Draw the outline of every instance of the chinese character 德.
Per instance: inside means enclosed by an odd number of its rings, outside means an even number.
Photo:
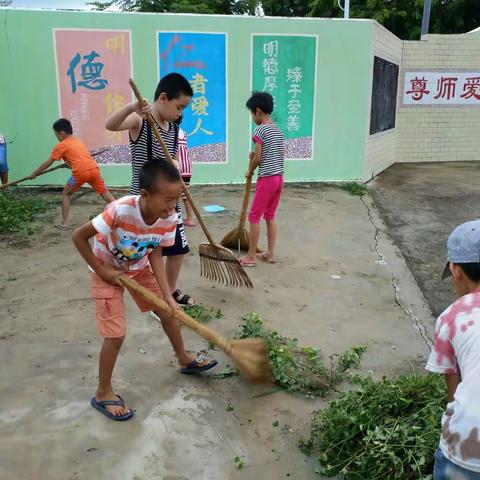
[[[263,53],[269,57],[275,57],[275,59],[278,55],[278,42],[279,41],[275,40],[263,44]]]
[[[206,85],[205,85],[208,81],[204,76],[197,72],[192,78],[190,81],[192,88],[194,94],[200,94],[204,95],[206,90]]]
[[[296,99],[297,95],[301,93],[302,91],[299,85],[295,83],[292,83],[289,88],[288,93],[290,93],[292,99]]]
[[[208,107],[209,103],[206,98],[206,97],[202,95],[203,96],[194,97],[192,101],[192,109],[193,115],[208,115],[206,108]]]
[[[104,103],[105,101],[107,116],[123,107],[125,104],[125,99],[123,95],[118,93],[112,94],[113,93],[109,93],[105,96]]]
[[[105,42],[105,46],[108,51],[113,51],[111,52],[116,53],[120,52],[123,55],[125,52],[125,36],[124,34],[120,34],[106,39]]]
[[[426,89],[427,85],[427,81],[423,76],[420,80],[417,76],[415,78],[410,80],[411,84],[411,90],[406,92],[407,95],[412,94],[412,100],[418,101],[422,99],[424,95],[429,95],[430,91]]]
[[[108,80],[100,78],[104,67],[104,64],[100,62],[95,62],[92,60],[101,56],[93,49],[90,54],[83,56],[84,62],[81,66],[81,76],[83,80],[79,81],[78,85],[91,90],[103,90],[108,83]],[[72,93],[76,93],[77,87],[77,83],[75,74],[75,70],[80,62],[82,58],[78,52],[70,62],[66,75],[70,77],[71,83]]]
[[[440,77],[437,82],[437,94],[433,99],[446,98],[448,100],[455,97],[456,83],[459,78],[453,77]]]
[[[480,100],[480,77],[471,77],[466,79],[463,88],[463,92],[461,98],[469,99],[469,98],[473,97],[478,100]]]
[[[264,74],[269,76],[276,75],[278,72],[278,61],[274,58],[265,58],[263,62],[263,66]]]
[[[292,131],[297,131],[301,128],[300,122],[300,118],[296,115],[289,115],[287,119],[287,130],[291,132]]]
[[[288,68],[287,71],[287,81],[290,82],[290,81],[294,83],[300,83],[301,79],[303,78],[302,71],[301,67],[296,67],[292,68]]]

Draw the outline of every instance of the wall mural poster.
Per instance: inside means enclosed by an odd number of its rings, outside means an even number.
[[[183,75],[190,81],[194,94],[190,105],[185,112],[181,127],[188,135],[188,144],[190,157],[193,162],[202,163],[227,162],[226,132],[227,128],[226,69],[226,34],[220,33],[174,32],[158,32],[159,78],[171,72],[177,72]]]
[[[437,105],[450,106],[471,105],[480,106],[480,71],[468,72],[457,72],[453,71],[443,72],[434,71],[424,72],[406,72],[405,76],[403,96],[403,105]]]
[[[54,29],[54,37],[57,71],[57,81],[59,93],[59,105],[60,115],[70,120],[73,126],[74,134],[80,137],[87,145],[90,150],[109,149],[96,157],[97,162],[104,164],[125,164],[131,162],[128,132],[109,132],[104,127],[106,117],[131,101],[132,96],[128,81],[132,76],[131,47],[130,32],[120,30]]]
[[[312,159],[312,141],[315,88],[316,62],[316,50],[317,36],[276,35],[253,35],[252,42],[252,90],[257,91],[267,91],[274,97],[275,103],[273,118],[285,135],[285,153],[287,159]]]

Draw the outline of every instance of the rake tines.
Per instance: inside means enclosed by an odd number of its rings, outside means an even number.
[[[231,251],[223,247],[205,243],[199,246],[199,251],[201,263],[201,275],[210,280],[218,283],[222,283],[227,286],[252,288],[253,285],[247,274]]]

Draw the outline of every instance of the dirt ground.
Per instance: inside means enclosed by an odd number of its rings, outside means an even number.
[[[480,191],[478,187],[480,183],[480,162],[446,162],[444,163],[396,164],[376,178],[370,187],[372,195],[394,241],[398,245],[433,312],[437,317],[456,297],[449,280],[441,282],[441,276],[446,260],[446,243],[449,235],[454,228],[461,223],[479,218]]]
[[[299,437],[308,433],[310,412],[325,405],[322,399],[311,400],[281,392],[258,396],[271,390],[272,386],[251,386],[238,377],[220,380],[180,375],[173,363],[172,349],[156,320],[137,311],[132,300],[127,298],[128,335],[114,375],[116,388],[136,411],[135,418],[125,423],[114,423],[90,407],[89,401],[95,391],[100,340],[96,331],[87,268],[70,241],[70,234],[47,225],[41,234],[23,247],[4,241],[1,247],[0,294],[2,306],[0,310],[0,463],[3,477],[18,480],[142,480],[161,479],[165,480],[314,479],[315,457],[308,459],[296,448]],[[289,336],[297,336],[302,344],[320,347],[328,363],[328,356],[360,343],[369,344],[361,368],[378,376],[400,374],[416,366],[421,370],[428,354],[433,322],[431,314],[400,253],[388,236],[370,197],[355,197],[335,187],[287,187],[279,213],[278,265],[262,264],[248,272],[254,283],[254,291],[224,288],[201,279],[196,245],[204,239],[199,229],[188,230],[192,253],[187,257],[179,286],[201,302],[221,309],[225,317],[209,324],[225,336],[232,336],[241,316],[251,311],[259,311],[267,326]],[[217,240],[236,225],[242,190],[236,187],[192,188],[199,205],[220,204],[227,208],[225,213],[204,215]],[[78,226],[103,207],[92,193],[73,201],[72,222]],[[185,329],[186,342],[191,349],[205,348],[205,342]],[[229,361],[223,353],[215,351],[219,372]],[[245,465],[238,471],[233,462],[238,455]],[[235,410],[226,411],[229,401]]]

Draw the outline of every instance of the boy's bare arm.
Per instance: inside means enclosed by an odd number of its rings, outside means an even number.
[[[74,243],[81,255],[90,267],[106,282],[113,285],[121,285],[119,282],[118,277],[122,272],[114,269],[114,268],[102,265],[94,254],[90,244],[88,240],[98,233],[93,226],[91,222],[88,222],[75,230],[72,237]]]
[[[107,119],[105,125],[105,129],[112,131],[120,131],[129,130],[132,134],[132,136],[138,136],[141,130],[143,110],[148,107],[141,108],[137,101],[126,105],[122,108],[112,113]]]
[[[262,145],[258,143],[255,143],[255,148],[254,152],[251,152],[250,157],[250,164],[249,169],[247,172],[246,176],[252,176],[257,167],[261,164],[261,159]]]
[[[162,247],[158,247],[149,254],[149,260],[151,267],[156,279],[159,286],[161,290],[165,301],[175,310],[180,308],[176,301],[174,299],[170,290],[166,274],[163,256],[162,255]]]
[[[49,157],[49,158],[34,170],[29,177],[30,179],[34,179],[35,178],[41,173],[45,170],[50,167],[50,166],[55,160],[51,157]]]
[[[448,400],[451,403],[454,399],[454,395],[458,386],[461,381],[461,375],[457,373],[453,374],[445,374],[445,378],[447,386]]]

